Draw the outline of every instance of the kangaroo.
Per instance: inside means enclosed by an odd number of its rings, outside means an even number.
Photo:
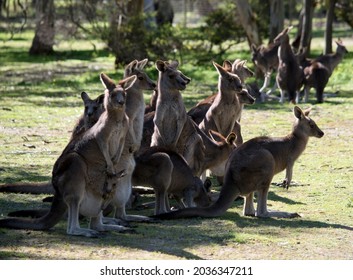
[[[317,101],[319,103],[323,103],[323,92],[328,82],[330,77],[337,66],[342,60],[344,56],[348,52],[346,48],[340,40],[335,42],[337,45],[336,52],[332,54],[322,55],[316,58],[309,61],[304,69],[304,101],[308,103],[308,99],[310,88],[315,88]]]
[[[227,60],[223,62],[223,68],[224,68],[231,73],[237,75],[241,82],[244,87],[249,88],[247,84],[244,83],[246,79],[253,76],[253,72],[245,66],[246,61],[244,61],[237,59],[232,63]],[[207,112],[213,103],[217,95],[218,94],[213,95],[208,97],[201,101],[188,111],[188,115],[199,125],[203,120]],[[243,91],[237,92],[237,95],[242,109],[244,104],[254,104],[254,98],[247,93],[249,92]]]
[[[111,178],[124,176],[124,170],[118,172],[114,168],[114,162],[119,160],[128,124],[128,120],[125,114],[125,92],[136,80],[136,75],[122,81],[117,85],[111,83],[109,77],[102,73],[100,77],[103,84],[106,88],[104,102],[105,111],[100,117],[95,125],[85,132],[81,139],[77,141],[73,140],[69,142],[68,146],[54,164],[52,176],[52,184],[55,190],[54,198],[49,212],[40,218],[34,219],[9,218],[0,220],[0,227],[22,229],[45,230],[55,226],[68,209],[68,216],[67,235],[80,235],[88,237],[96,237],[100,231],[109,230],[127,231],[131,229],[115,225],[103,225],[99,217],[102,209],[111,197],[111,193],[115,192],[115,187],[112,183]],[[81,228],[79,222],[79,214],[91,218],[90,229]]]
[[[227,69],[214,62],[214,65],[219,73],[218,92],[213,103],[208,110],[203,120],[199,125],[199,128],[205,132],[211,130],[219,132],[222,135],[227,135],[232,132],[234,132],[236,136],[236,145],[238,146],[242,144],[243,140],[241,134],[240,120],[244,102],[251,104],[256,100],[242,87],[242,84],[238,76],[229,72],[229,68]],[[211,169],[214,175],[221,177],[224,175],[226,161],[226,157],[223,162]]]
[[[202,161],[204,150],[202,139],[196,131],[195,125],[187,115],[184,103],[181,95],[180,90],[184,90],[191,79],[187,77],[180,71],[177,68],[179,64],[175,61],[170,63],[157,60],[156,67],[159,73],[158,82],[158,94],[155,114],[153,119],[154,125],[154,130],[151,141],[151,146],[159,146],[176,151],[184,157],[195,174],[198,168],[197,164]]]
[[[80,94],[84,104],[84,111],[78,120],[73,129],[70,141],[74,138],[78,138],[83,135],[83,133],[94,125],[98,120],[100,116],[104,110],[103,104],[104,98],[104,94],[99,95],[96,99],[91,99],[85,91]],[[25,193],[37,194],[41,194],[45,193],[48,194],[54,194],[54,190],[52,186],[51,182],[43,183],[39,182],[37,183],[22,183],[4,184],[0,185],[0,192]]]
[[[133,173],[132,179],[133,185],[142,185],[152,187],[155,192],[155,214],[164,213],[170,211],[170,207],[168,195],[173,195],[179,203],[180,207],[208,206],[211,203],[203,183],[199,177],[193,175],[192,171],[183,157],[176,152],[155,146],[141,151],[136,158],[136,166]]]
[[[286,28],[280,33],[277,36],[274,40],[275,43],[279,43],[278,54],[279,64],[276,79],[278,85],[280,89],[281,95],[280,102],[283,103],[285,94],[288,93],[289,101],[295,104],[299,102],[299,91],[302,85],[303,81],[303,73],[301,69],[297,58],[294,54],[289,43],[289,37],[288,33],[292,28],[292,26]]]
[[[84,112],[79,119],[73,130],[71,138],[77,137],[93,126],[98,120],[101,114],[103,113],[104,109],[103,103],[104,99],[104,94],[99,95],[97,98],[93,99],[92,100],[86,92],[82,92],[81,95],[84,105]]]
[[[237,139],[237,144],[241,144],[242,140],[240,132],[240,125],[239,123],[243,106],[239,101],[238,96],[244,100],[250,100],[248,101],[251,105],[255,101],[253,97],[249,95],[247,91],[243,89],[242,83],[238,76],[231,73],[229,68],[225,68],[214,62],[213,63],[219,74],[218,91],[214,101],[208,110],[203,120],[198,126],[204,131],[214,130],[223,135],[228,135],[231,131],[236,131]],[[229,67],[232,66],[226,63],[224,63]]]
[[[140,61],[135,60],[125,67],[124,77],[136,76],[137,78],[136,82],[127,90],[126,101],[126,113],[129,118],[129,129],[125,139],[124,149],[120,158],[115,167],[118,170],[125,170],[126,176],[116,181],[117,187],[112,203],[115,208],[115,218],[127,221],[146,221],[151,219],[147,217],[135,215],[127,215],[125,207],[130,197],[132,189],[132,174],[136,164],[135,162],[134,155],[140,148],[142,136],[143,124],[143,119],[145,108],[143,90],[151,90],[155,89],[156,85],[143,70],[148,61],[149,60],[145,59]]]
[[[227,163],[223,186],[222,186],[218,200],[210,206],[205,208],[188,208],[155,216],[155,218],[166,219],[186,218],[199,216],[202,217],[216,217],[222,215],[232,204],[235,198],[239,195],[245,197],[243,210],[243,214],[247,216],[288,218],[300,216],[296,213],[292,213],[277,211],[269,211],[267,208],[267,197],[270,185],[274,175],[286,169],[286,176],[283,182],[283,186],[288,188],[291,184],[294,163],[304,150],[310,137],[322,138],[324,134],[313,120],[309,116],[310,109],[303,112],[297,105],[294,109],[295,120],[292,131],[289,135],[277,138],[269,137],[257,137],[249,140],[236,149],[232,152]],[[253,203],[253,198],[254,192],[258,192],[258,199],[256,212]]]
[[[251,53],[253,62],[259,70],[263,73],[264,77],[264,81],[263,85],[259,90],[261,94],[260,99],[261,97],[261,102],[265,102],[269,97],[269,96],[277,87],[276,81],[274,85],[268,92],[265,92],[266,88],[270,85],[271,74],[275,71],[277,71],[278,66],[279,62],[278,57],[278,53],[279,43],[270,43],[266,47],[262,45],[257,47],[253,43],[251,46]]]

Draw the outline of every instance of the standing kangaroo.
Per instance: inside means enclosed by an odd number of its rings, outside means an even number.
[[[198,127],[206,133],[211,130],[216,131],[222,135],[227,135],[232,132],[234,132],[236,136],[236,145],[238,146],[242,144],[243,140],[241,134],[240,120],[243,107],[244,101],[250,104],[254,103],[255,99],[243,88],[241,81],[238,76],[230,72],[231,64],[225,63],[227,68],[225,68],[216,63],[214,65],[219,73],[218,92],[213,103],[208,110],[203,120]],[[224,161],[211,169],[214,175],[221,177],[224,175],[226,160],[225,158]]]
[[[240,195],[245,197],[243,214],[247,216],[288,218],[297,217],[299,214],[276,211],[269,211],[267,208],[267,198],[270,185],[274,175],[286,169],[286,176],[282,185],[288,188],[291,182],[294,163],[304,150],[311,136],[321,138],[324,134],[309,116],[310,110],[303,111],[295,105],[294,112],[296,119],[291,133],[284,137],[275,138],[271,137],[259,137],[249,140],[233,151],[227,163],[224,181],[218,200],[211,207],[201,208],[189,208],[155,216],[157,218],[168,219],[194,217],[198,216],[203,217],[216,217],[222,215],[232,204],[235,198]],[[253,200],[254,191],[258,193],[257,210],[255,211]]]
[[[245,66],[246,62],[245,60],[236,59],[233,63],[227,60],[223,62],[223,67],[228,71],[238,76],[243,86],[250,90],[250,86],[244,83],[246,79],[253,76],[253,72]],[[209,96],[203,100],[197,103],[194,107],[190,109],[187,113],[198,125],[202,122],[207,112],[213,103],[217,95],[218,94],[214,94]],[[243,104],[250,104],[254,103],[254,99],[245,91],[238,92],[239,102]]]
[[[308,103],[308,99],[310,88],[315,88],[317,101],[319,103],[323,103],[323,92],[328,82],[330,77],[337,66],[342,60],[344,56],[348,52],[346,48],[341,41],[334,41],[337,45],[336,52],[332,54],[322,55],[314,59],[308,61],[308,65],[304,68],[304,95],[305,93],[304,101]]]
[[[278,53],[279,43],[270,43],[267,47],[263,46],[256,47],[253,43],[251,46],[251,52],[253,62],[259,70],[263,73],[264,77],[264,81],[263,85],[260,89],[261,95],[261,102],[265,102],[269,95],[274,91],[278,84],[275,82],[271,90],[265,93],[265,89],[269,86],[272,72],[277,70],[279,62],[278,57]]]
[[[202,161],[204,151],[204,147],[200,135],[196,132],[195,124],[187,114],[180,91],[185,89],[187,85],[191,80],[178,70],[178,62],[175,61],[171,63],[160,61],[156,61],[156,67],[159,72],[158,83],[158,94],[155,114],[153,119],[154,125],[154,130],[151,141],[151,146],[158,146],[167,148],[179,153],[184,157],[195,175],[198,168],[198,163]]]
[[[136,76],[137,78],[135,83],[130,88],[126,90],[126,113],[129,119],[129,128],[125,140],[124,148],[121,155],[120,159],[116,164],[115,168],[118,170],[125,170],[125,176],[116,182],[117,185],[115,195],[112,201],[112,203],[115,208],[115,218],[127,221],[134,221],[149,220],[148,217],[133,215],[127,215],[125,208],[127,202],[129,201],[132,189],[132,174],[136,164],[135,162],[134,155],[140,148],[142,136],[143,124],[143,119],[145,108],[143,90],[155,90],[156,85],[143,70],[148,61],[149,60],[145,59],[141,61],[135,60],[125,67],[124,77]]]
[[[20,229],[47,230],[57,224],[68,209],[68,216],[67,235],[80,235],[88,237],[96,237],[99,231],[112,230],[124,231],[130,229],[116,225],[103,225],[99,218],[102,208],[106,206],[115,191],[114,178],[123,176],[124,170],[114,170],[114,163],[119,160],[123,146],[128,122],[125,112],[125,92],[136,80],[136,75],[122,81],[117,85],[110,83],[110,79],[102,73],[100,77],[103,84],[106,88],[105,92],[104,105],[105,110],[100,117],[95,125],[85,132],[83,136],[78,140],[73,139],[55,163],[52,175],[52,184],[55,190],[54,199],[48,213],[40,218],[32,219],[10,218],[0,220],[0,227]],[[79,214],[91,218],[90,229],[81,228],[79,222]]]
[[[281,95],[280,102],[283,103],[285,94],[288,93],[289,101],[293,103],[299,103],[299,91],[302,85],[303,81],[303,72],[300,66],[297,58],[294,54],[291,48],[289,41],[289,37],[288,32],[292,27],[285,28],[281,33],[280,32],[274,40],[275,43],[280,43],[278,54],[279,64],[276,79],[278,85],[280,89]]]

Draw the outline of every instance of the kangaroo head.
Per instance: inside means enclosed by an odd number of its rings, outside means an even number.
[[[287,41],[289,45],[289,34],[288,36],[289,31],[294,27],[292,26],[289,27],[285,28],[284,30],[277,35],[273,42],[276,43],[287,43]]]
[[[241,91],[236,93],[240,104],[250,104],[250,105],[255,103],[255,98],[251,95],[250,94],[247,89],[242,89]]]
[[[294,114],[297,119],[294,125],[294,134],[299,134],[304,135],[309,137],[311,136],[315,137],[320,138],[324,136],[324,133],[317,125],[309,116],[309,114],[311,110],[310,108],[304,111],[297,106],[295,106],[294,109]]]
[[[347,53],[348,53],[348,51],[341,40],[342,39],[337,39],[339,40],[335,41],[336,45],[337,45],[336,52],[343,55]]]
[[[102,83],[105,87],[105,93],[104,106],[107,110],[108,108],[117,109],[125,109],[125,105],[126,91],[127,90],[133,86],[136,80],[137,79],[135,75],[132,76],[124,79],[125,80],[120,81],[118,85],[115,84],[113,80],[109,78],[106,74],[102,73],[101,72],[100,78]]]
[[[231,70],[231,63],[230,66],[228,64],[226,60],[226,67],[223,67],[215,62],[213,62],[213,64],[219,74],[219,82],[220,90],[224,90],[237,92],[241,91],[243,87],[240,79],[237,75],[230,72]]]
[[[160,83],[169,88],[179,90],[183,90],[185,89],[187,84],[191,81],[191,79],[185,75],[179,70],[177,69],[179,64],[176,60],[170,63],[166,61],[157,60],[156,65],[157,70],[159,71],[160,79]]]
[[[104,101],[104,94],[102,94],[95,99],[91,99],[87,93],[82,91],[81,96],[81,97],[84,103],[84,114],[85,120],[88,124],[92,124],[96,123],[102,113],[103,113],[104,109],[103,103]]]
[[[140,61],[136,60],[133,61],[125,67],[124,78],[134,75],[136,75],[137,79],[135,83],[135,86],[142,90],[154,90],[156,87],[156,83],[145,73],[144,68],[146,65],[149,59],[145,59]]]
[[[194,206],[199,207],[206,207],[210,205],[211,203],[211,201],[209,195],[209,190],[211,188],[207,185],[212,183],[209,181],[208,181],[204,183],[202,181],[199,177],[195,176],[193,179],[193,186],[191,192],[192,192],[193,200],[194,201],[196,205]]]
[[[236,59],[233,63],[232,66],[232,70],[231,72],[239,76],[239,77],[243,83],[246,79],[254,76],[254,72],[252,71],[246,66],[245,65],[247,61],[245,60]]]

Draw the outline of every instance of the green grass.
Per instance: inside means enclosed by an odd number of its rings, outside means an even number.
[[[309,104],[301,104],[302,108],[312,107],[312,117],[326,134],[322,139],[311,139],[305,151],[295,164],[293,179],[296,184],[286,190],[272,185],[269,195],[269,209],[297,212],[303,217],[289,220],[279,219],[261,219],[242,216],[242,203],[238,201],[223,216],[212,219],[195,219],[146,224],[135,224],[136,234],[106,233],[102,238],[94,239],[66,236],[66,222],[62,221],[51,230],[43,232],[0,229],[0,259],[353,259],[353,253],[353,178],[352,173],[353,82],[351,72],[353,44],[351,31],[339,31],[339,35],[348,34],[343,40],[351,51],[335,71],[325,91],[329,96],[324,104],[316,105],[313,92]],[[32,32],[28,31],[15,40],[0,42],[0,183],[49,181],[52,167],[69,139],[71,130],[82,111],[81,91],[86,91],[95,97],[103,91],[98,74],[103,71],[118,81],[122,76],[122,69],[114,70],[114,59],[99,43],[95,53],[91,44],[83,41],[67,42],[57,45],[55,56],[33,57],[28,55]],[[293,120],[292,105],[269,102],[245,107],[241,122],[244,141],[259,135],[281,136],[289,133]],[[182,95],[188,108],[217,89],[217,73],[212,65],[195,65],[187,63],[187,56],[179,68],[193,80]],[[13,210],[43,207],[42,196],[0,193],[0,215],[5,216]],[[241,44],[229,52],[229,60],[239,57],[248,58],[249,67],[253,69],[246,44]],[[314,38],[314,53],[320,53],[322,39]],[[157,72],[151,62],[147,70],[156,79]],[[128,210],[133,213],[152,214],[152,210],[136,211]],[[283,172],[274,178],[274,182],[280,182],[284,176]],[[6,34],[0,32],[0,40],[6,39]],[[148,103],[150,93],[146,93],[145,98]],[[83,221],[81,225],[86,226],[87,221]]]

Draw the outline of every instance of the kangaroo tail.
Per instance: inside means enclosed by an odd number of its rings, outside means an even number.
[[[4,184],[0,185],[0,192],[19,193],[40,194],[54,194],[54,190],[51,183],[49,182],[47,183],[24,183]]]
[[[39,218],[34,219],[18,218],[8,218],[0,220],[0,228],[24,229],[39,230],[46,230],[52,227],[58,223],[66,211],[66,205],[63,200],[61,196],[55,195],[49,212],[43,216]]]
[[[186,208],[175,211],[160,214],[152,216],[152,218],[164,220],[165,219],[174,219],[191,218],[198,217],[211,218],[221,216],[229,208],[231,203],[227,203],[223,204],[219,203],[218,204],[219,200],[212,205],[208,207],[201,208],[195,207]]]
[[[47,214],[49,210],[50,209],[36,209],[34,210],[23,210],[15,211],[8,213],[8,216],[11,217],[24,217],[39,218]]]

